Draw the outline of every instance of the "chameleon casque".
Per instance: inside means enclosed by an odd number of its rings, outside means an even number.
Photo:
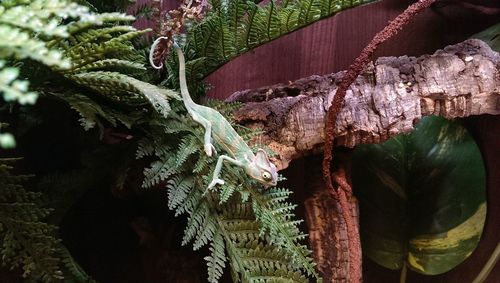
[[[177,53],[179,61],[179,73],[181,94],[185,106],[188,112],[195,121],[199,123],[205,128],[204,141],[204,151],[209,157],[217,153],[212,143],[212,139],[231,156],[220,154],[214,171],[212,180],[208,186],[208,190],[219,184],[224,184],[223,180],[219,178],[220,173],[224,161],[226,161],[243,168],[248,175],[265,186],[275,186],[277,182],[277,171],[275,166],[269,159],[265,151],[259,148],[254,154],[248,145],[238,134],[227,120],[215,109],[194,103],[189,94],[185,74],[185,58],[179,46],[174,41],[173,46]],[[151,54],[154,50],[161,37],[151,47]],[[156,68],[155,64],[151,64]]]

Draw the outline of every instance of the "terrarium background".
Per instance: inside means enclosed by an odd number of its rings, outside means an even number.
[[[88,272],[102,282],[205,282],[206,270],[202,252],[191,252],[191,247],[179,247],[184,219],[173,218],[172,214],[162,207],[160,200],[154,192],[145,194],[139,198],[114,199],[107,188],[94,188],[74,208],[68,218],[71,222],[60,229],[69,247]],[[212,87],[208,97],[223,99],[236,91],[290,81],[315,74],[320,75],[345,70],[377,31],[382,29],[388,21],[404,10],[411,1],[403,0],[385,0],[377,3],[345,11],[332,18],[324,20],[260,47],[232,61],[206,79]],[[407,283],[434,282],[471,282],[483,266],[500,239],[500,125],[500,116],[485,116],[463,119],[464,125],[468,128],[481,149],[487,170],[488,212],[485,229],[477,250],[464,262],[451,272],[433,277],[410,273]],[[380,47],[375,56],[419,55],[433,52],[447,45],[457,43],[497,22],[500,15],[484,15],[450,3],[446,7],[426,11],[422,14],[396,37]],[[283,173],[288,179],[285,185],[294,191],[293,201],[299,205],[298,216],[304,219],[303,201],[313,193],[305,188],[308,180],[317,176],[310,168],[318,168],[321,159],[316,156],[294,161]],[[138,238],[130,226],[130,219],[137,219],[137,215],[148,217],[154,225],[157,238],[162,240],[147,248],[139,245]],[[366,259],[363,264],[364,283],[399,282],[399,272],[385,269]],[[0,282],[23,282],[18,277],[0,269]],[[500,266],[496,265],[486,283],[500,282]],[[164,0],[165,9],[173,9],[177,4],[177,0]],[[472,3],[493,5],[491,0],[467,0]],[[140,20],[135,24],[139,27],[148,27],[148,21]],[[226,275],[223,282],[231,282]],[[75,127],[82,131],[75,120]],[[138,0],[139,4],[149,0]]]
[[[258,48],[230,62],[209,77],[206,81],[213,87],[209,94],[210,98],[224,99],[236,91],[290,81],[309,76],[326,74],[346,69],[376,32],[380,31],[387,23],[405,9],[413,1],[387,0],[345,11],[329,19],[324,20]],[[471,282],[479,272],[500,239],[500,161],[500,116],[483,115],[462,120],[480,147],[487,170],[488,212],[484,232],[476,251],[464,262],[450,272],[437,276],[424,276],[413,272],[408,275],[407,283],[434,282]],[[498,22],[498,15],[486,16],[447,1],[449,5],[422,13],[406,28],[376,51],[375,57],[430,54],[448,45],[460,42],[491,25]],[[310,171],[320,160],[316,158],[308,158],[296,161],[283,172],[288,179],[287,186],[296,192],[294,198],[300,205],[312,193],[306,190],[306,184]],[[364,283],[399,282],[399,272],[387,270],[364,258],[363,269]],[[500,282],[500,267],[498,263],[486,283]],[[470,3],[493,5],[491,1],[476,1]]]

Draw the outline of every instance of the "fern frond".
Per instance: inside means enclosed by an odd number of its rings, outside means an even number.
[[[268,232],[272,242],[286,250],[291,257],[293,262],[301,265],[306,271],[308,275],[317,276],[314,266],[316,266],[309,256],[311,252],[304,246],[297,243],[308,235],[301,234],[297,226],[300,222],[290,220],[294,206],[282,201],[271,201],[276,194],[276,190],[272,189],[269,191],[273,194],[268,195],[251,192],[254,212],[262,227],[262,231]]]
[[[199,81],[198,77],[204,78],[230,60],[256,47],[322,19],[331,16],[340,11],[363,4],[374,2],[374,0],[339,1],[331,0],[293,0],[277,2],[273,0],[264,5],[258,5],[250,1],[240,0],[233,0],[226,2],[212,2],[213,9],[207,14],[202,22],[188,31],[186,45],[187,65],[193,60],[203,59],[204,67],[196,77],[187,75],[188,85],[196,86]],[[171,65],[168,69],[170,75],[169,82],[175,86],[177,79],[177,68]],[[175,54],[171,54],[166,64],[172,64]]]
[[[305,25],[309,23],[313,22],[321,18],[322,13],[326,15],[328,15],[326,12],[322,12],[323,5],[321,3],[326,1],[324,0],[301,0],[299,3],[300,10],[299,15],[299,19],[298,24],[301,25]]]
[[[127,61],[129,60],[113,59],[105,59],[90,63],[80,67],[73,69],[73,71],[78,72],[82,72],[95,70],[110,69],[121,69],[142,70],[146,70],[143,64]]]
[[[96,124],[100,124],[99,118],[102,118],[115,127],[117,126],[117,118],[112,115],[109,111],[104,111],[101,105],[97,103],[91,99],[87,96],[79,93],[62,93],[52,92],[47,94],[49,94],[58,98],[68,103],[71,108],[78,112],[81,117],[79,120],[81,125],[85,130],[89,130],[95,127]]]
[[[38,96],[35,92],[29,91],[28,90],[29,81],[17,79],[19,75],[19,69],[12,67],[5,67],[5,61],[0,60],[0,93],[3,93],[3,99],[7,102],[16,101],[22,104],[34,104]]]
[[[69,269],[61,268],[66,263],[73,260],[65,248],[55,236],[57,228],[42,221],[53,211],[42,206],[41,194],[29,191],[23,188],[23,184],[31,177],[26,175],[12,175],[13,164],[20,159],[0,159],[0,215],[0,253],[2,257],[2,264],[6,265],[12,269],[17,267],[23,270],[23,277],[35,282],[55,282],[65,279],[74,282],[95,282],[89,277],[85,275],[85,280],[69,280],[76,275],[73,268]],[[84,272],[80,269],[79,276],[83,276]]]
[[[106,95],[114,101],[121,101],[130,104],[143,104],[146,98],[150,103],[156,111],[165,117],[168,116],[170,109],[169,99],[179,99],[179,96],[174,91],[160,88],[150,84],[117,72],[97,71],[90,72],[79,73],[69,76],[69,78],[82,85],[84,85],[96,91],[101,94]]]
[[[69,24],[67,30],[69,34],[75,34],[85,30],[96,25],[99,25],[103,23],[113,23],[130,22],[136,19],[132,16],[121,13],[112,12],[108,13],[94,14],[93,17],[94,21],[87,21],[73,22]]]
[[[20,2],[16,5],[11,6],[7,4],[1,4],[5,8],[0,15],[0,23],[45,36],[51,36],[64,37],[68,35],[65,26],[60,25],[59,21],[62,19],[73,18],[80,18],[84,21],[92,21],[87,8],[77,4],[62,0],[55,1],[45,0],[37,0]]]
[[[175,168],[180,168],[184,163],[187,159],[189,157],[194,153],[199,151],[199,140],[196,136],[190,135],[184,138],[183,138],[179,144],[179,150],[177,151],[176,158]]]
[[[155,150],[154,142],[153,144],[149,139],[145,138],[144,138],[140,140],[139,140],[136,152],[136,159],[141,159],[147,156],[152,156]]]
[[[226,258],[225,253],[225,247],[224,240],[222,234],[217,232],[214,235],[209,249],[210,255],[203,258],[207,261],[208,273],[208,281],[212,283],[216,283],[221,277],[223,273],[223,270],[225,267]]]
[[[226,166],[222,178],[226,183],[212,191],[206,191],[206,186],[211,180],[216,159],[208,157],[202,150],[204,130],[190,118],[176,113],[180,109],[176,109],[162,128],[171,138],[162,140],[165,146],[176,150],[165,150],[158,160],[153,162],[152,167],[145,170],[145,182],[159,183],[163,181],[168,192],[168,206],[175,211],[175,215],[188,214],[188,220],[184,233],[182,244],[193,243],[193,249],[197,250],[210,243],[210,255],[206,257],[208,270],[209,282],[216,282],[221,276],[226,260],[229,262],[235,282],[309,282],[304,274],[314,277],[318,276],[314,269],[309,249],[300,242],[307,236],[297,229],[302,220],[294,220],[293,210],[296,206],[287,200],[291,192],[285,189],[277,188],[261,191],[254,181],[249,181],[244,171],[237,167]],[[239,106],[212,102],[213,106],[224,113]],[[141,143],[141,151],[145,154],[153,155],[153,148]],[[163,147],[158,138],[154,138],[154,147]],[[251,132],[247,129],[242,128],[242,132]],[[153,166],[157,172],[151,174]]]
[[[175,168],[171,164],[175,163],[175,158],[171,157],[161,161],[156,161],[152,163],[150,167],[144,169],[144,174],[145,178],[143,182],[142,187],[146,188],[150,188],[158,184],[162,181],[167,180],[167,178],[171,176],[177,172]]]
[[[169,180],[166,187],[168,191],[168,207],[172,210],[176,209],[180,205],[184,202],[193,186],[194,186],[194,179],[190,177],[185,178],[179,175]]]
[[[11,174],[12,165],[17,159],[0,159],[0,186],[2,189],[0,192],[0,235],[2,262],[8,265],[12,268],[19,267],[23,269],[23,276],[33,278],[40,279],[44,278],[45,282],[62,278],[62,272],[59,268],[55,250],[58,241],[53,235],[55,231],[55,227],[40,221],[50,213],[50,209],[41,207],[41,194],[27,191],[22,187],[22,182],[26,180],[29,176],[17,176]]]
[[[234,186],[223,185],[219,188],[220,190],[220,197],[219,204],[222,204],[228,201],[232,196],[236,189]]]
[[[60,245],[59,250],[64,268],[66,272],[64,273],[71,275],[71,281],[81,283],[97,283],[97,281],[93,280],[83,269],[74,259],[71,255],[68,249],[62,245]]]
[[[243,281],[244,282],[278,282],[309,282],[307,278],[300,272],[301,265],[294,264],[288,252],[273,243],[267,235],[263,235],[260,231],[259,223],[255,221],[255,217],[249,203],[236,205],[230,202],[223,213],[224,217],[220,222],[224,232],[231,265],[238,272],[232,276],[235,282]]]
[[[210,162],[209,157],[205,154],[201,154],[196,162],[192,171],[194,174],[200,173],[205,169],[206,169]]]

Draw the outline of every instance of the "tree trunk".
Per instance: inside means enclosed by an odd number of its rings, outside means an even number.
[[[308,170],[311,175],[307,183],[307,190],[315,192],[312,196],[306,199],[304,203],[306,212],[306,220],[309,231],[309,239],[317,268],[325,282],[345,283],[356,282],[362,282],[362,279],[354,276],[361,276],[361,253],[355,254],[354,257],[350,254],[354,251],[361,251],[361,247],[359,239],[358,204],[355,198],[346,194],[346,191],[352,191],[348,183],[343,169],[334,173],[333,179],[337,180],[340,185],[338,191],[328,191],[321,176],[321,161],[318,166],[314,166]],[[349,235],[345,218],[346,216],[351,218],[354,222],[356,235]],[[339,200],[339,194],[343,194],[347,199],[349,206],[349,211],[344,211]],[[353,269],[351,265],[356,265],[357,272],[349,272]]]
[[[489,48],[484,42],[477,40],[468,40],[462,43],[450,46],[436,52],[432,55],[425,55],[417,58],[408,56],[379,58],[362,73],[348,91],[343,108],[338,117],[336,130],[335,145],[352,147],[362,143],[379,143],[397,135],[412,131],[414,126],[423,116],[436,115],[453,118],[484,114],[500,115],[500,55]],[[264,129],[265,134],[259,138],[259,143],[266,144],[277,153],[274,161],[279,169],[286,168],[291,160],[305,155],[322,151],[325,118],[327,110],[335,94],[336,84],[342,76],[342,72],[323,76],[313,76],[285,84],[237,92],[229,97],[227,101],[240,101],[245,103],[243,107],[234,113],[235,120],[246,127],[260,127]]]

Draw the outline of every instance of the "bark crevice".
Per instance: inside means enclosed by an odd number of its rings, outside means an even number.
[[[496,115],[500,114],[500,55],[492,50],[483,41],[471,39],[461,43],[447,47],[432,54],[418,57],[403,56],[399,57],[383,57],[370,64],[349,88],[342,108],[338,115],[335,134],[335,145],[350,147],[363,143],[379,143],[397,135],[407,133],[413,130],[414,126],[423,116],[438,115],[448,119],[476,115],[489,114]],[[230,96],[227,100],[244,102],[244,106],[234,113],[234,120],[247,127],[259,127],[264,129],[265,133],[257,142],[268,145],[278,154],[274,161],[279,169],[286,168],[291,160],[302,156],[321,152],[324,139],[324,127],[326,114],[336,92],[336,86],[342,76],[343,72],[320,76],[311,76],[290,83],[237,92]]]

